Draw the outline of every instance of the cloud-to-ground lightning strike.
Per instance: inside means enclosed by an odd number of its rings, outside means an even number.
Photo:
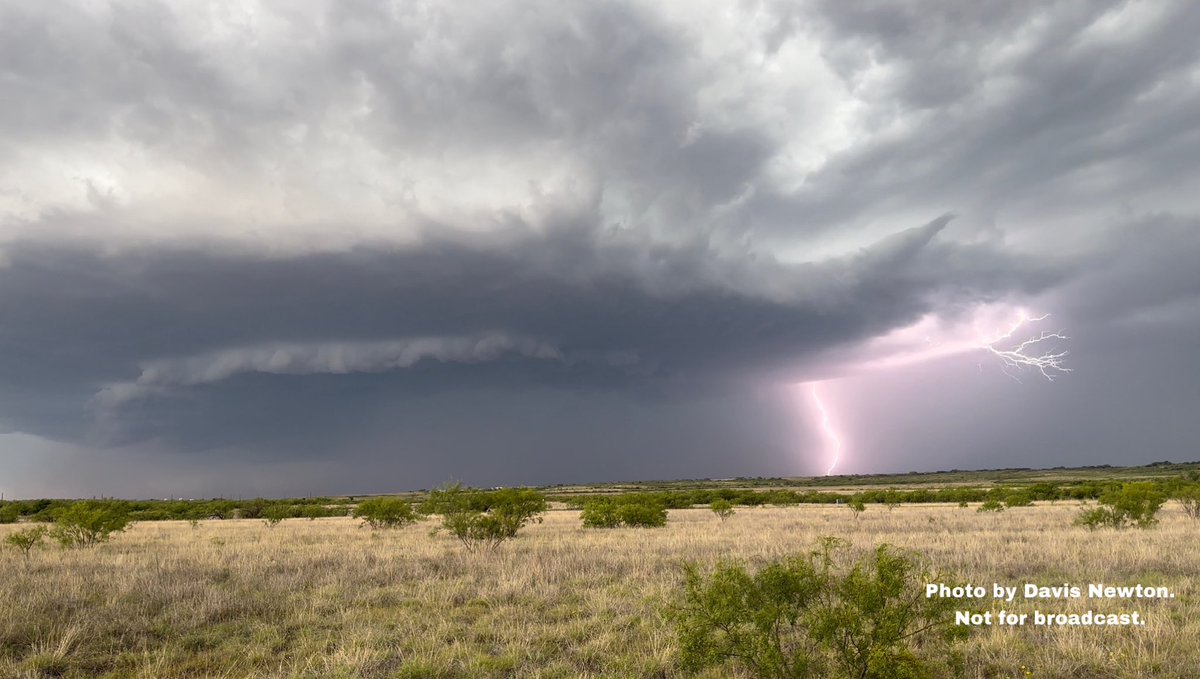
[[[831,475],[834,469],[839,462],[843,446],[841,438],[834,429],[827,410],[819,394],[817,383],[813,382],[809,384],[810,395],[821,417],[821,428],[825,435],[831,442],[833,446],[833,458],[825,473],[826,477]]]
[[[1046,342],[1070,339],[1060,332],[1041,331],[1038,335],[1012,345],[1013,335],[1025,325],[1039,322],[1049,317],[1049,314],[1033,317],[1021,311],[1017,321],[1004,332],[989,339],[983,339],[980,347],[996,356],[1001,360],[1005,373],[1019,382],[1019,378],[1008,371],[1012,369],[1019,370],[1028,367],[1036,369],[1048,380],[1053,381],[1056,374],[1071,372],[1073,369],[1063,366],[1063,360],[1068,354],[1067,350],[1042,352]]]
[[[981,329],[982,318],[989,310],[983,306],[975,312],[974,339],[966,327],[942,328],[936,320],[925,319],[912,327],[894,332],[875,348],[883,349],[884,355],[858,363],[858,370],[865,371],[888,369],[965,353],[983,350],[999,359],[1003,373],[1020,383],[1018,372],[1031,367],[1049,381],[1073,370],[1064,364],[1069,351],[1058,349],[1057,343],[1070,339],[1061,331],[1033,331],[1030,327],[1049,318],[1050,314],[1032,315],[1023,309],[1008,307],[1003,315],[1016,311],[1017,319],[993,331]],[[821,429],[833,448],[832,461],[824,475],[831,475],[840,461],[843,443],[831,420],[826,404],[822,400],[816,382],[807,382],[809,395],[819,417]],[[977,366],[981,373],[984,367],[981,361]],[[938,336],[945,336],[945,340],[934,341]],[[922,333],[913,338],[914,331]]]

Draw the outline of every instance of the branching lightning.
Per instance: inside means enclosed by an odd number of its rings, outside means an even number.
[[[935,316],[929,316],[910,327],[898,329],[868,345],[865,358],[852,365],[852,369],[861,372],[892,369],[982,350],[999,359],[1003,373],[1020,383],[1020,373],[1031,368],[1050,381],[1073,370],[1064,364],[1069,352],[1059,347],[1070,338],[1061,331],[1036,330],[1035,326],[1049,318],[1050,314],[1032,315],[1023,309],[1006,305],[998,308],[982,305],[975,310],[973,323],[948,326]],[[832,475],[842,456],[843,441],[831,420],[829,411],[818,390],[818,382],[807,382],[809,399],[819,418],[822,432],[832,450],[832,460],[825,472],[826,476]],[[996,328],[997,312],[1004,318],[1010,319],[1015,311],[1016,320]],[[980,361],[977,368],[982,374],[984,366]]]
[[[839,462],[843,446],[841,438],[833,427],[827,410],[818,392],[817,383],[809,383],[811,397],[821,417],[821,428],[827,438],[831,441],[833,449],[833,458],[825,473],[826,477],[831,475],[834,469]]]
[[[1041,331],[1038,335],[1013,344],[1015,334],[1025,325],[1039,322],[1049,317],[1049,314],[1033,317],[1021,311],[1017,320],[1004,332],[993,337],[982,340],[980,347],[1001,359],[1004,372],[1019,382],[1019,377],[1008,371],[1034,367],[1046,379],[1052,381],[1056,375],[1073,371],[1063,365],[1063,359],[1069,354],[1066,350],[1061,351],[1045,350],[1055,339],[1064,341],[1070,338],[1060,332]]]

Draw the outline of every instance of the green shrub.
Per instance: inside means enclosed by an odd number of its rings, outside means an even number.
[[[399,498],[381,497],[368,499],[360,502],[354,510],[353,517],[363,519],[363,525],[369,526],[373,529],[400,528],[416,522],[419,517],[410,503]]]
[[[1000,500],[993,498],[984,501],[977,510],[977,512],[1000,512],[1004,511],[1005,507]]]
[[[1030,496],[1032,500],[1045,501],[1045,500],[1054,501],[1060,498],[1061,494],[1061,490],[1056,483],[1042,482],[1030,486],[1026,491]]]
[[[0,503],[0,524],[8,524],[17,522],[21,515],[19,506],[11,503]]]
[[[911,558],[884,544],[857,562],[844,561],[836,551],[846,543],[827,537],[816,551],[768,565],[752,575],[738,565],[722,564],[706,576],[694,565],[686,566],[684,602],[671,613],[677,628],[683,668],[695,671],[732,662],[742,665],[752,676],[765,678],[850,677],[858,679],[905,679],[930,676],[936,659],[954,658],[950,643],[968,634],[968,628],[953,625],[953,599],[925,598],[922,585],[935,580]]]
[[[659,499],[652,496],[643,496],[632,495],[615,499],[607,498],[599,498],[591,500],[584,505],[581,515],[583,526],[593,528],[613,528],[621,526],[634,527],[660,527],[666,524],[668,515],[667,508]]]
[[[464,488],[460,483],[453,483],[431,491],[422,508],[423,513],[442,515],[444,528],[461,542],[469,551],[474,552],[483,547],[494,550],[504,541],[513,538],[522,527],[531,522],[541,522],[540,514],[546,511],[546,500],[542,494],[530,489],[504,489],[492,491],[481,491]]]
[[[124,531],[131,523],[127,506],[123,503],[111,501],[79,501],[58,509],[54,515],[54,526],[50,534],[65,547],[89,547],[108,540],[113,533]]]
[[[47,529],[43,526],[37,526],[24,529],[10,534],[5,538],[5,542],[11,546],[22,551],[24,557],[28,559],[32,549],[40,544],[47,533]]]
[[[861,498],[855,497],[848,501],[847,505],[854,514],[856,521],[862,513],[867,508]]]
[[[710,504],[710,510],[723,522],[732,516],[735,512],[734,508],[731,502],[721,499],[715,499]]]
[[[1004,502],[1008,507],[1022,507],[1031,506],[1033,501],[1032,497],[1027,493],[1022,492],[1010,493],[1005,499]]]
[[[257,498],[243,502],[237,510],[239,518],[248,519],[264,518],[264,513],[269,506],[267,501],[262,498]]]
[[[597,528],[610,528],[617,527],[622,523],[617,511],[617,504],[610,499],[588,501],[583,507],[581,514],[582,523],[584,527]]]
[[[1123,528],[1131,524],[1141,528],[1146,528],[1157,523],[1155,515],[1167,499],[1165,495],[1159,491],[1154,483],[1147,482],[1125,483],[1121,488],[1107,491],[1099,499],[1100,507],[1085,510],[1076,518],[1075,523],[1093,529],[1104,527]]]
[[[661,527],[666,525],[668,516],[667,508],[659,502],[652,500],[629,502],[618,505],[617,512],[622,524],[629,527]]]

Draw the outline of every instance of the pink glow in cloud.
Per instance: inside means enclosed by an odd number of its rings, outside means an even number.
[[[1032,315],[1026,308],[1006,303],[980,304],[968,313],[952,317],[927,314],[912,325],[897,329],[869,341],[840,360],[843,373],[856,373],[903,367],[978,351],[985,351],[1000,359],[1000,367],[1012,376],[1023,368],[1033,368],[1049,380],[1059,373],[1071,372],[1062,363],[1068,352],[1058,349],[1058,343],[1069,338],[1060,331],[1033,330],[1035,326],[1050,318],[1049,314]]]
[[[1026,308],[1006,303],[979,304],[967,313],[951,316],[927,314],[914,323],[875,338],[842,355],[831,357],[840,376],[857,375],[946,359],[974,352],[985,352],[998,360],[1000,371],[1018,381],[1021,372],[1030,368],[1049,381],[1072,370],[1063,364],[1068,352],[1059,346],[1069,338],[1062,332],[1036,328],[1050,318],[1049,314],[1032,314]],[[831,475],[841,460],[845,437],[837,431],[831,420],[830,407],[819,393],[816,382],[807,382],[809,400],[823,435],[830,443],[832,460],[824,475]]]

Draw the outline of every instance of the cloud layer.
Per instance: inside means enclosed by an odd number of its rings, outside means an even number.
[[[843,417],[872,433],[848,437],[847,464],[856,471],[1042,462],[1095,463],[1188,456],[1196,423],[1170,414],[1200,403],[1191,346],[1200,327],[1200,209],[1195,194],[1200,153],[1200,12],[1190,3],[1009,3],[995,8],[898,2],[866,11],[835,2],[437,4],[309,1],[298,4],[24,3],[0,8],[0,15],[0,257],[0,428],[27,462],[6,492],[21,494],[20,484],[84,493],[52,460],[120,460],[160,479],[197,479],[188,492],[257,492],[221,478],[249,458],[288,492],[337,473],[339,485],[414,487],[456,476],[481,483],[821,471],[819,439],[788,384],[842,378]],[[925,346],[904,334],[916,328],[955,332],[981,308],[1051,311],[1072,337],[1075,387],[1018,392],[983,361],[901,364]],[[1024,445],[956,407],[1030,423]],[[101,492],[139,494],[146,481],[113,479]],[[1122,397],[1132,379],[1156,394],[1139,402]],[[1107,428],[1141,432],[1137,451]],[[946,403],[940,391],[979,394]],[[971,425],[945,426],[948,411]]]

